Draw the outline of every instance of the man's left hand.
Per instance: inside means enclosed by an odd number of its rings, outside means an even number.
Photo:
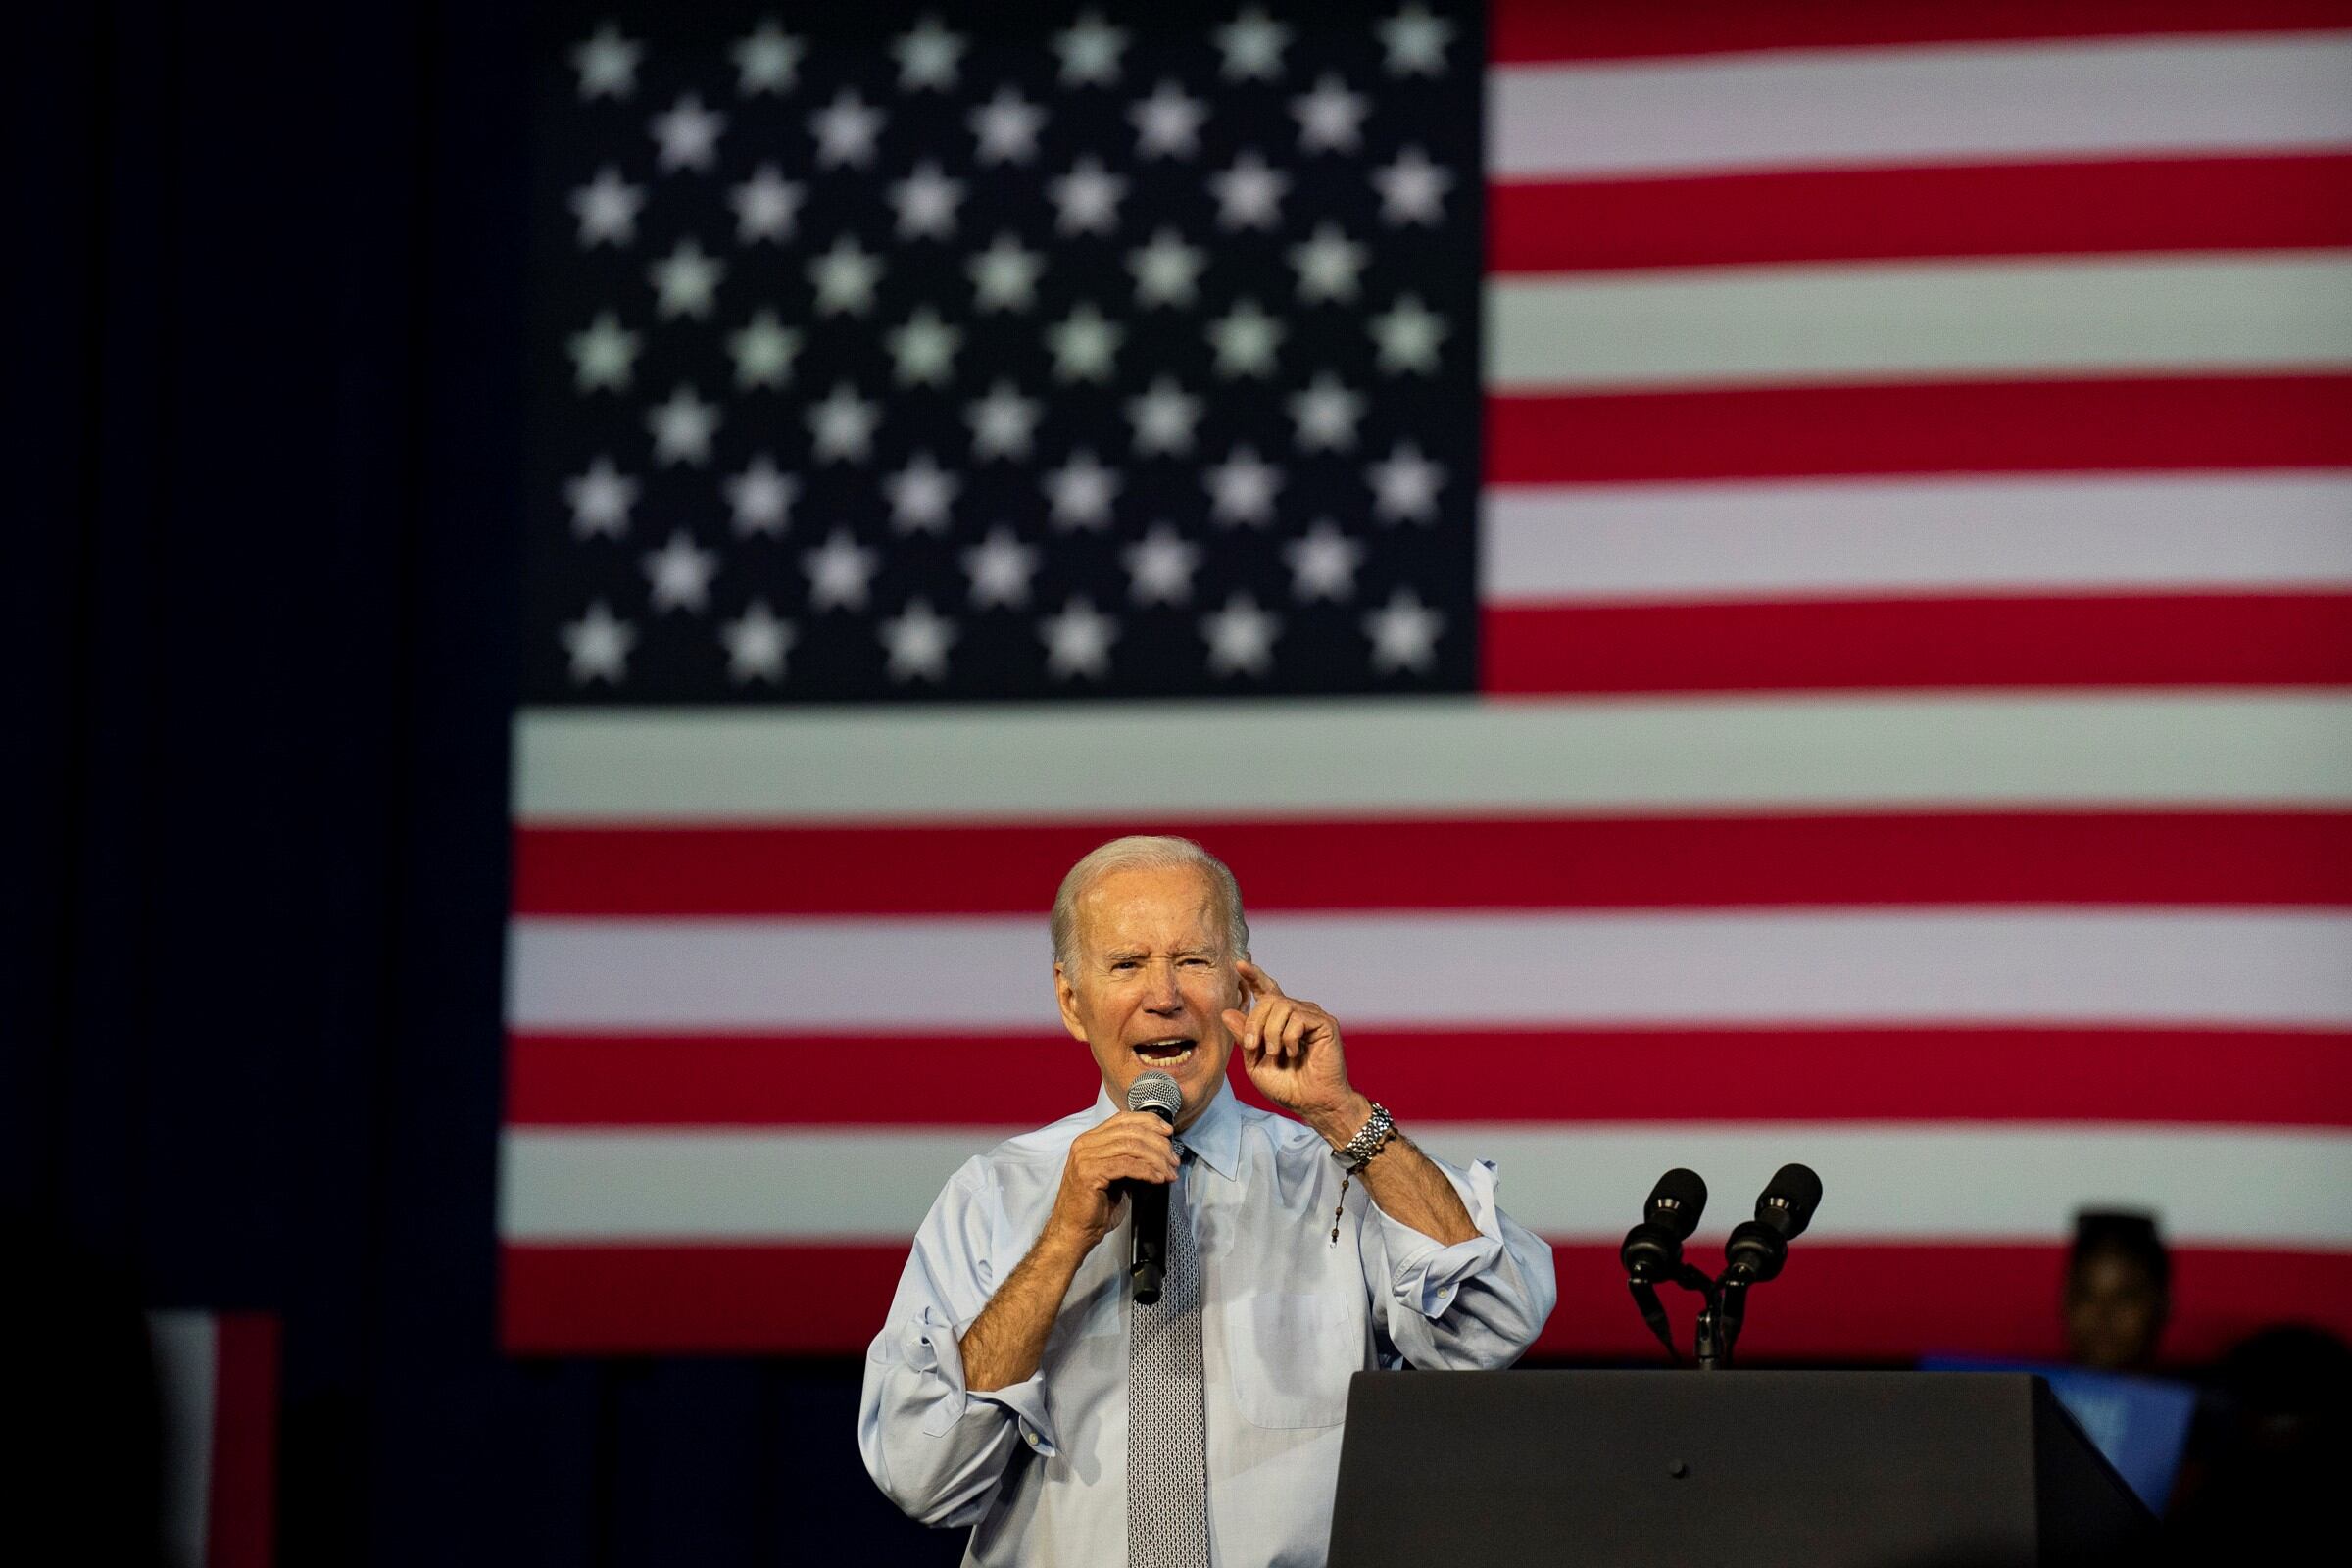
[[[1332,1016],[1314,1004],[1288,997],[1270,975],[1247,959],[1236,962],[1250,1004],[1249,1010],[1225,1009],[1220,1016],[1239,1047],[1246,1072],[1260,1093],[1337,1145],[1346,1143],[1371,1116],[1370,1102],[1352,1088],[1348,1078],[1339,1026]]]

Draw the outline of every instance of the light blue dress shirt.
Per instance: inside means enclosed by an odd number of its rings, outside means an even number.
[[[1441,1165],[1480,1234],[1447,1247],[1381,1213],[1358,1181],[1348,1187],[1336,1244],[1331,1235],[1344,1173],[1322,1139],[1303,1124],[1243,1104],[1224,1087],[1181,1142],[1195,1153],[1181,1177],[1201,1263],[1209,1532],[1216,1568],[1324,1562],[1348,1382],[1355,1371],[1379,1368],[1483,1369],[1507,1367],[1535,1340],[1556,1298],[1549,1248],[1496,1207],[1494,1164]],[[858,1438],[868,1473],[902,1510],[929,1525],[972,1527],[966,1563],[1106,1568],[1125,1563],[1129,1220],[1102,1241],[1080,1266],[1033,1377],[992,1393],[966,1390],[958,1339],[1044,1230],[1073,1140],[1113,1113],[1107,1091],[1088,1109],[1001,1145],[961,1167],[928,1212],[865,1368]]]

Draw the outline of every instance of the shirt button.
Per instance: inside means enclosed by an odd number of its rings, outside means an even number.
[[[1038,1449],[1041,1446],[1041,1440],[1036,1432],[1026,1430],[1023,1435],[1029,1446],[1033,1449]]]

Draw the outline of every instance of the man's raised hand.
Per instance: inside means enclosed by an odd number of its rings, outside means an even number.
[[[1175,1181],[1180,1163],[1172,1143],[1172,1129],[1162,1117],[1152,1111],[1120,1111],[1072,1142],[1049,1229],[1057,1229],[1089,1250],[1116,1226],[1121,1197],[1114,1185],[1123,1179],[1164,1184]]]
[[[1350,1136],[1368,1113],[1368,1102],[1353,1090],[1348,1078],[1339,1026],[1330,1014],[1313,1004],[1287,996],[1270,974],[1248,960],[1236,961],[1250,1004],[1248,1011],[1227,1008],[1220,1016],[1239,1047],[1246,1072],[1261,1094],[1331,1138],[1331,1128],[1348,1123],[1340,1138]]]

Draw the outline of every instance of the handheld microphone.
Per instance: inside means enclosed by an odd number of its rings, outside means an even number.
[[[1683,1243],[1695,1231],[1708,1200],[1705,1184],[1695,1172],[1680,1167],[1668,1171],[1659,1179],[1644,1204],[1644,1221],[1628,1232],[1621,1249],[1621,1259],[1631,1282],[1651,1283],[1671,1278],[1681,1265]]]
[[[1168,1186],[1159,1183],[1133,1181],[1124,1183],[1134,1208],[1130,1272],[1133,1298],[1139,1305],[1153,1305],[1160,1298],[1164,1274],[1168,1213]],[[1182,1090],[1168,1073],[1153,1068],[1139,1075],[1130,1086],[1125,1099],[1130,1111],[1152,1111],[1172,1127],[1182,1104]]]
[[[1824,1191],[1819,1176],[1806,1165],[1791,1163],[1780,1168],[1757,1200],[1754,1218],[1736,1227],[1726,1244],[1727,1277],[1742,1283],[1762,1283],[1774,1279],[1785,1265],[1788,1243],[1807,1230]]]

